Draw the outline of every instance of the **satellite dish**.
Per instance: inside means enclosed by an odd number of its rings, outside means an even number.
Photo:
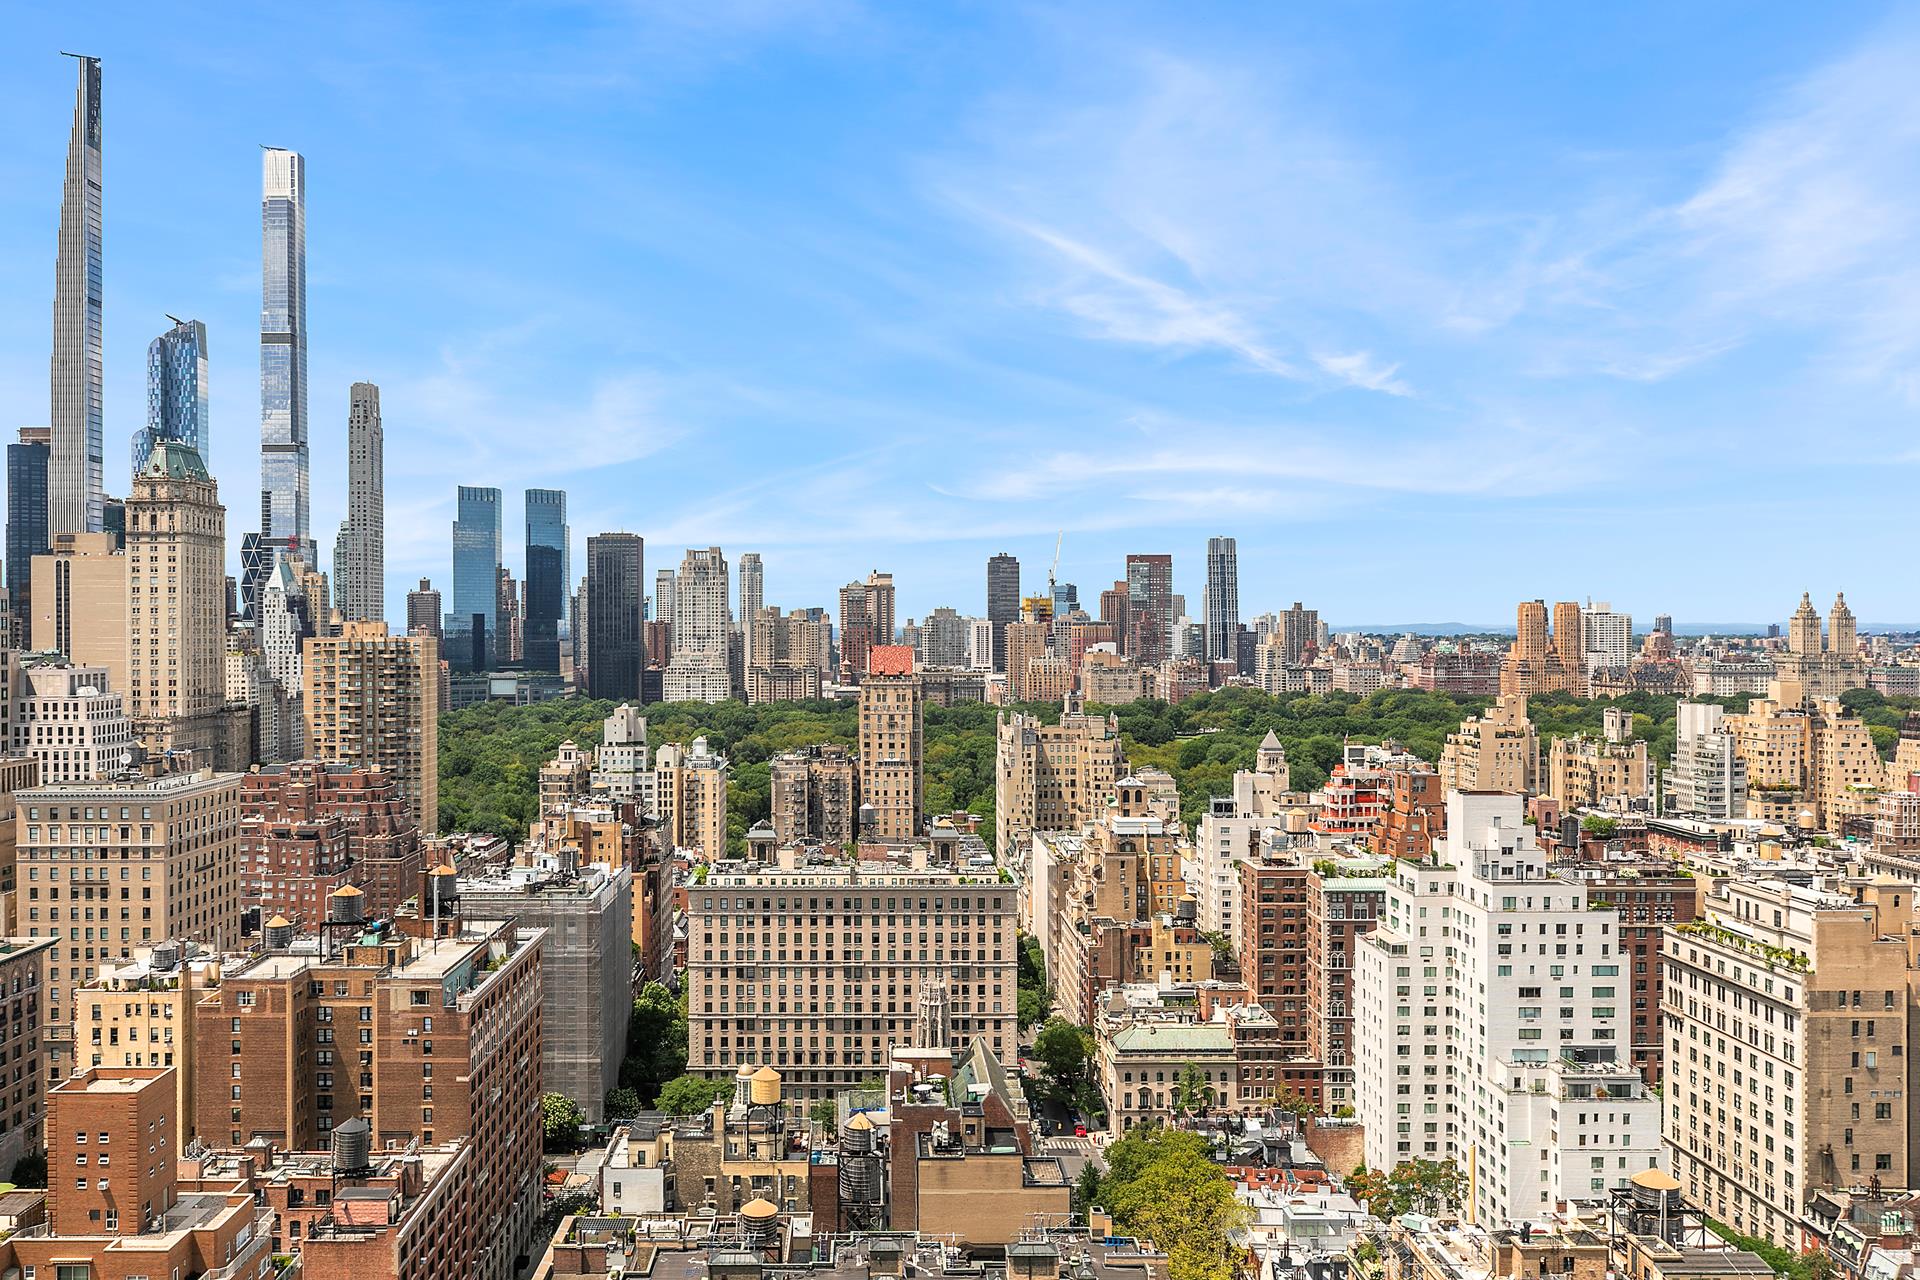
[[[129,751],[123,751],[119,759],[119,762],[123,768],[131,767],[133,761],[133,754]]]

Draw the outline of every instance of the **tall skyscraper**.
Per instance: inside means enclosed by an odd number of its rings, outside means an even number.
[[[896,632],[895,611],[895,588],[892,574],[874,570],[865,582],[867,601],[873,628],[873,644],[878,645],[891,645],[895,643]]]
[[[452,540],[452,606],[447,628],[447,659],[458,670],[483,671],[493,666],[497,639],[498,580],[502,549],[501,490],[489,487],[459,486]]]
[[[134,477],[128,505],[128,708],[139,736],[150,752],[193,750],[197,767],[244,768],[244,744],[229,740],[226,707],[225,525],[216,485],[196,450],[180,442],[158,441],[143,472]]]
[[[1231,661],[1237,659],[1236,636],[1239,625],[1239,597],[1237,581],[1237,545],[1234,537],[1213,537],[1207,542],[1206,619],[1206,655],[1209,661]]]
[[[345,619],[358,621],[384,620],[384,498],[383,433],[378,385],[358,381],[351,386],[348,431],[348,510],[335,546],[335,597]]]
[[[858,719],[860,792],[862,804],[873,808],[873,835],[884,840],[902,840],[920,837],[924,820],[923,760],[923,693],[919,676],[914,671],[912,650],[905,646],[883,645],[874,647],[860,691]]]
[[[757,662],[753,642],[753,622],[757,619],[764,604],[763,564],[760,554],[749,552],[742,555],[739,562],[739,607],[737,617],[742,630],[744,643],[743,656],[744,666],[751,667]]]
[[[1172,583],[1172,556],[1165,554],[1129,554],[1126,560],[1129,606],[1133,635],[1128,652],[1144,665],[1158,665],[1172,656],[1173,625],[1175,616]]]
[[[6,538],[4,572],[15,622],[15,636],[24,637],[30,608],[31,565],[33,556],[45,554],[49,548],[49,480],[50,428],[40,427],[21,427],[18,442],[7,446]]]
[[[309,456],[306,329],[305,180],[304,158],[298,152],[268,147],[263,152],[261,365],[262,539],[271,556],[292,550],[310,566],[318,563],[312,543],[309,519]]]
[[[632,533],[604,533],[587,539],[587,589],[591,604],[588,618],[590,662],[587,689],[589,697],[629,701],[639,701],[642,670],[646,660],[644,637],[644,539]]]
[[[97,532],[103,529],[103,304],[101,97],[101,63],[95,58],[76,55],[78,79],[63,191],[57,249],[51,373],[52,426],[50,439],[48,532]]]
[[[525,615],[523,621],[523,662],[528,670],[557,673],[560,669],[559,625],[564,610],[569,578],[566,493],[549,489],[527,489],[525,493]]]
[[[191,446],[205,459],[209,454],[210,442],[208,408],[208,347],[206,327],[201,321],[174,319],[173,327],[152,341],[148,351],[147,378],[147,416],[145,426],[132,436],[132,475],[143,470],[156,440],[176,440]]]
[[[993,671],[1006,671],[1005,626],[1019,620],[1020,592],[1020,562],[1012,555],[1002,552],[987,560],[987,617],[992,626]]]
[[[729,657],[730,635],[730,577],[728,565],[719,547],[687,550],[673,585],[672,655],[664,680],[664,698],[668,701],[724,702],[732,691]]]

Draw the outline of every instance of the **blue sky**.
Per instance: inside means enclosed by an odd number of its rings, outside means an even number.
[[[565,487],[577,549],[602,528],[645,534],[650,572],[692,544],[763,553],[770,604],[831,604],[834,587],[878,567],[896,574],[902,614],[983,607],[984,557],[1010,549],[1037,584],[1064,528],[1061,574],[1091,599],[1131,551],[1169,552],[1196,615],[1208,535],[1238,536],[1244,615],[1302,598],[1336,621],[1510,620],[1516,598],[1594,597],[1687,622],[1784,618],[1807,587],[1823,605],[1839,587],[1867,621],[1918,617],[1905,503],[1920,478],[1920,21],[1870,5],[860,5],[848,0],[708,0],[698,5],[16,6],[0,56],[0,428],[45,422],[53,253],[75,48],[105,59],[108,489],[124,493],[149,341],[173,312],[210,326],[215,467],[236,545],[257,493],[258,143],[307,155],[314,531],[329,547],[343,511],[347,386],[365,377],[384,389],[390,609],[421,574],[445,586],[455,485],[509,490],[508,560],[518,572],[520,488]]]

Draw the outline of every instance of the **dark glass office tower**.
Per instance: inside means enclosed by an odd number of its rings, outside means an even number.
[[[559,625],[564,609],[569,578],[566,494],[560,490],[532,489],[525,490],[525,615],[523,621],[523,665],[527,670],[557,673],[560,669]]]
[[[4,572],[15,623],[16,648],[27,648],[26,622],[30,617],[30,580],[32,556],[46,553],[49,548],[49,481],[50,429],[45,427],[22,427],[18,442],[7,445],[6,535]]]
[[[588,696],[595,698],[635,701],[641,700],[641,672],[645,665],[644,622],[644,542],[640,536],[627,533],[604,533],[587,539],[588,649]]]
[[[1009,554],[1001,553],[987,560],[987,618],[991,622],[993,670],[1006,671],[1006,649],[1005,630],[1008,623],[1019,621],[1020,597],[1020,568],[1018,560]]]

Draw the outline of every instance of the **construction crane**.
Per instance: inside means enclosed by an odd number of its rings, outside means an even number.
[[[1055,553],[1049,568],[1048,577],[1049,590],[1048,594],[1050,601],[1054,596],[1055,580],[1064,538],[1064,531],[1060,531],[1057,537]]]

